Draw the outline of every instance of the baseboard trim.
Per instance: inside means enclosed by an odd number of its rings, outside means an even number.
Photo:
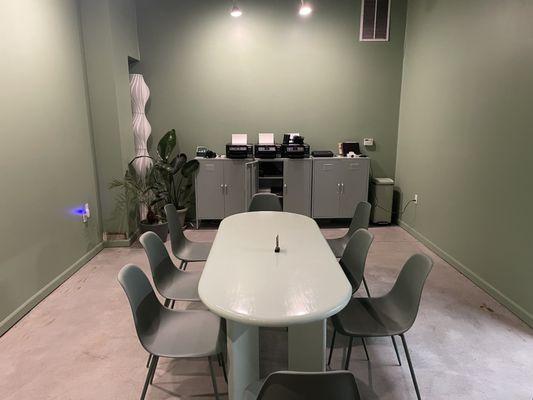
[[[107,240],[103,242],[103,247],[106,248],[129,247],[131,247],[131,245],[136,241],[139,236],[139,232],[137,229],[130,237],[126,239],[116,240]]]
[[[103,243],[99,243],[58,276],[36,293],[8,316],[0,322],[0,337],[12,327],[39,303],[88,262],[104,248]]]
[[[529,326],[533,328],[533,315],[482,278],[434,243],[402,220],[399,220],[397,224],[433,251],[474,283],[497,301],[508,309]]]

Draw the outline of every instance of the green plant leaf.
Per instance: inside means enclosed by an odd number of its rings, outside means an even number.
[[[181,173],[184,177],[188,178],[192,177],[194,173],[198,170],[199,166],[199,161],[197,160],[190,160],[185,163],[181,169]]]
[[[181,155],[175,157],[172,161],[171,164],[173,168],[173,174],[175,174],[180,171],[180,169],[184,166],[187,161],[187,156],[183,153],[179,154]]]
[[[174,129],[172,129],[165,134],[160,140],[157,147],[157,152],[159,156],[164,162],[168,162],[168,160],[174,149],[177,141],[176,137],[176,133]]]

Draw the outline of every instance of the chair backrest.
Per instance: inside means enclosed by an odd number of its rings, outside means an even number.
[[[139,240],[144,249],[148,259],[151,270],[154,283],[157,289],[159,290],[161,285],[166,281],[166,278],[181,272],[172,261],[163,242],[157,234],[149,231],[142,235]]]
[[[282,211],[281,203],[279,199],[276,194],[270,193],[258,193],[253,196],[249,207],[248,211]]]
[[[433,266],[433,261],[429,256],[419,253],[410,257],[404,265],[393,287],[385,297],[395,306],[397,312],[395,317],[399,323],[407,329],[411,327],[415,320],[418,312],[421,296],[425,282]]]
[[[176,208],[173,204],[166,204],[164,208],[168,224],[169,231],[172,249],[174,253],[178,252],[181,247],[185,245],[186,239],[181,226]]]
[[[348,235],[351,236],[356,231],[361,228],[368,229],[370,219],[371,209],[371,204],[365,201],[362,201],[357,204],[355,211],[348,230]]]
[[[363,279],[364,272],[368,251],[372,242],[374,237],[367,229],[362,228],[355,231],[349,240],[343,253],[343,255],[339,262],[352,286],[352,290],[353,292],[357,291]]]
[[[142,270],[137,266],[132,264],[128,264],[121,269],[118,275],[118,280],[126,293],[134,318],[134,322],[139,339],[143,345],[148,338],[154,334],[162,311],[162,307],[148,279]]]
[[[326,399],[345,400],[358,400],[360,399],[355,379],[352,373],[345,371],[338,371],[309,373],[301,372],[275,372],[269,375],[262,386],[256,400],[322,400]]]

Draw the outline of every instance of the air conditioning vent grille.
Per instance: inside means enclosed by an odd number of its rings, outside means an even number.
[[[391,0],[362,0],[360,36],[360,41],[389,41],[390,10],[390,4]]]

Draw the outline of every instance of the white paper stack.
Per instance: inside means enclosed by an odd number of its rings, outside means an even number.
[[[247,135],[248,134],[232,134],[232,144],[235,145],[244,145],[248,144]]]
[[[259,144],[264,145],[270,145],[274,144],[274,133],[259,133]]]

